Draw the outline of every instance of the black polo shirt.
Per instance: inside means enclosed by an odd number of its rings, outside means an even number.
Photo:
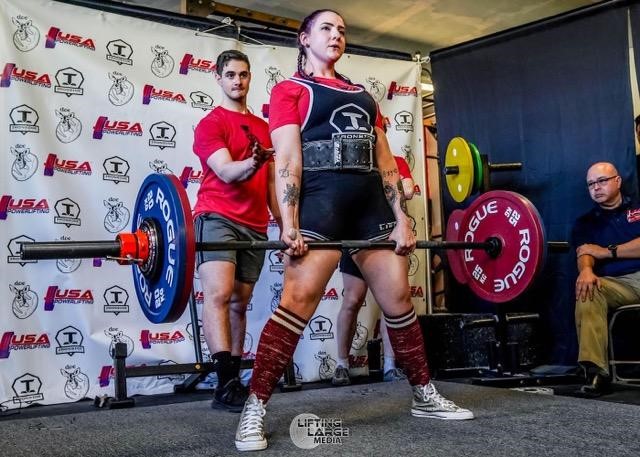
[[[594,244],[607,247],[612,244],[620,245],[640,236],[640,206],[625,196],[621,205],[613,210],[606,210],[597,205],[591,210],[577,219],[572,230],[572,243],[576,248],[583,244]],[[634,259],[609,259],[597,260],[593,272],[599,276],[619,276],[640,271],[640,258]]]

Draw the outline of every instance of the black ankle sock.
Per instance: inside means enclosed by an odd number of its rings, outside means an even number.
[[[233,377],[235,377],[239,378],[240,376],[240,366],[242,357],[240,356],[231,356],[231,370]]]
[[[217,361],[217,365],[218,387],[223,387],[227,382],[233,378],[232,359],[230,351],[221,351],[212,355],[213,360]]]

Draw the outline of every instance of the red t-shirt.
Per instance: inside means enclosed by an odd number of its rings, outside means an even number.
[[[292,124],[302,126],[308,114],[310,103],[310,95],[309,91],[306,87],[291,80],[286,80],[279,83],[272,89],[269,107],[269,131],[271,132],[281,126]],[[345,90],[363,90],[360,86],[351,85],[346,82],[339,79],[315,77],[316,82],[327,86]],[[378,114],[375,121],[375,126],[383,129],[383,119],[378,109]]]
[[[263,165],[249,179],[230,183],[223,182],[206,163],[207,159],[222,148],[226,148],[234,161],[245,160],[251,156],[250,139],[241,126],[247,126],[249,130],[258,140],[264,149],[272,147],[268,131],[268,126],[265,121],[250,113],[245,114],[228,110],[219,105],[198,123],[194,133],[193,151],[200,159],[203,171],[203,177],[197,196],[197,200],[194,210],[195,216],[202,213],[213,212],[261,233],[266,233],[269,216],[267,206],[268,172],[268,164]]]
[[[396,162],[401,179],[407,179],[405,178],[413,179],[410,170],[410,168],[408,164],[404,158],[397,156],[393,155]]]

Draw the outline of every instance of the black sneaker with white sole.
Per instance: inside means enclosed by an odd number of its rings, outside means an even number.
[[[211,406],[215,409],[224,409],[233,412],[241,413],[249,394],[249,389],[241,383],[240,378],[233,378],[224,385],[224,386],[216,388]]]

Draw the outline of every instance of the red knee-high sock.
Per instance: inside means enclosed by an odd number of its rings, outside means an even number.
[[[261,334],[256,354],[250,387],[250,391],[266,404],[270,397],[277,383],[284,372],[286,366],[293,356],[301,334],[306,326],[307,321],[282,307],[278,307],[264,327]]]
[[[430,379],[430,375],[427,365],[423,336],[414,310],[412,308],[410,311],[398,316],[384,316],[391,345],[395,354],[397,366],[401,368],[406,374],[409,381],[412,386],[419,385],[424,385],[428,383]]]

